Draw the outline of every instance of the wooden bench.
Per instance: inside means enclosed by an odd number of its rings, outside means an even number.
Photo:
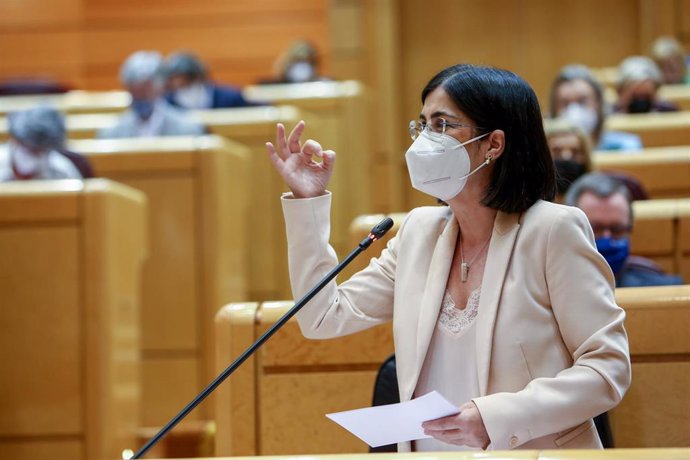
[[[325,417],[326,413],[370,406],[376,372],[393,347],[390,326],[386,325],[346,337],[323,341],[311,341],[303,338],[294,318],[220,388],[216,395],[216,456],[366,452],[367,446]],[[617,300],[630,314],[626,326],[630,339],[633,364],[633,386],[621,405],[613,413],[614,435],[618,446],[689,446],[690,415],[687,411],[690,399],[686,389],[690,384],[690,337],[687,332],[690,326],[690,286],[617,289]],[[293,305],[287,302],[237,303],[225,306],[216,316],[217,369],[219,373],[276,320]]]
[[[686,146],[680,147],[670,147],[662,149],[645,149],[649,154],[644,153],[629,155],[618,153],[596,153],[592,159],[594,169],[602,171],[620,171],[636,177],[643,185],[652,198],[683,198],[690,197],[690,148]],[[690,133],[690,126],[687,127]]]
[[[121,457],[122,450],[133,445],[140,420],[140,295],[142,263],[147,254],[146,199],[143,194],[129,187],[103,179],[84,181],[37,181],[0,184],[0,351],[0,458],[38,460],[62,458],[103,460]]]
[[[690,111],[682,111],[678,112],[637,114],[614,114],[607,117],[605,124],[606,129],[617,131],[631,132],[640,136],[643,146],[649,147],[685,145],[690,144]]]
[[[128,92],[119,90],[109,91],[95,91],[73,90],[64,94],[50,95],[4,96],[0,96],[0,116],[5,116],[9,113],[41,105],[49,105],[65,113],[74,114],[82,113],[86,114],[93,113],[120,113],[129,107],[132,98]]]
[[[631,236],[631,253],[652,259],[668,272],[680,274],[686,282],[690,282],[690,198],[684,199],[668,199],[637,201],[633,203],[634,226]],[[381,214],[360,216],[353,221],[350,227],[350,245],[353,247],[367,235],[371,228],[387,216],[394,220],[394,227],[379,241],[373,244],[368,252],[355,259],[343,273],[340,279],[345,279],[368,265],[370,259],[377,256],[383,249],[388,240],[393,237],[406,216],[406,213],[392,213],[387,215]]]
[[[248,299],[247,285],[248,243],[247,225],[248,203],[246,166],[251,154],[246,147],[215,136],[181,137],[72,141],[69,147],[88,156],[97,175],[109,178],[141,190],[148,196],[151,255],[144,267],[142,293],[142,338],[141,345],[143,381],[142,426],[160,426],[203,386],[213,373],[213,319],[218,308],[230,301]],[[193,416],[202,418],[211,416],[207,405]]]

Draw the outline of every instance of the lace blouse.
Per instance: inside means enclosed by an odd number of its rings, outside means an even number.
[[[415,398],[436,390],[457,407],[473,398],[479,396],[479,389],[475,349],[475,320],[479,312],[480,287],[470,294],[465,309],[458,309],[448,291],[444,295],[438,321],[431,340],[415,392]],[[478,450],[469,447],[450,445],[430,438],[415,441],[415,451],[443,451]]]

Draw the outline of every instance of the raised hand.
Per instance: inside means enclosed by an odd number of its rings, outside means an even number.
[[[294,128],[287,139],[285,128],[281,123],[277,124],[275,147],[270,141],[266,143],[268,155],[275,168],[291,190],[295,198],[309,198],[319,196],[324,194],[333,171],[335,160],[335,152],[328,150],[324,151],[319,143],[313,140],[307,140],[302,146],[300,138],[306,126],[304,121],[300,121]],[[314,157],[322,160],[315,162]]]

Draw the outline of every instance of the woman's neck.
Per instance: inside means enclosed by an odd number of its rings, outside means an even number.
[[[464,197],[465,190],[460,195],[452,199],[448,203],[459,225],[464,244],[469,247],[483,244],[491,235],[497,211],[481,204],[481,198],[473,196],[470,192]]]

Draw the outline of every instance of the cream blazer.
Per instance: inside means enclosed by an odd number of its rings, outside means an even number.
[[[593,234],[585,215],[579,209],[540,201],[522,214],[497,213],[486,260],[476,327],[476,348],[480,396],[474,399],[491,440],[490,449],[602,448],[591,418],[617,405],[632,381],[627,337],[623,325],[625,314],[614,300],[614,278],[606,262],[596,251]],[[401,402],[412,398],[440,310],[458,233],[457,221],[448,207],[421,207],[411,211],[379,257],[371,260],[370,265],[339,286],[332,282],[296,315],[302,332],[307,338],[324,339],[350,334],[392,320]],[[302,296],[337,263],[335,252],[328,244],[331,195],[308,199],[293,199],[287,194],[282,200],[287,230],[291,286],[296,299]],[[409,451],[411,443],[401,443],[398,450]]]

